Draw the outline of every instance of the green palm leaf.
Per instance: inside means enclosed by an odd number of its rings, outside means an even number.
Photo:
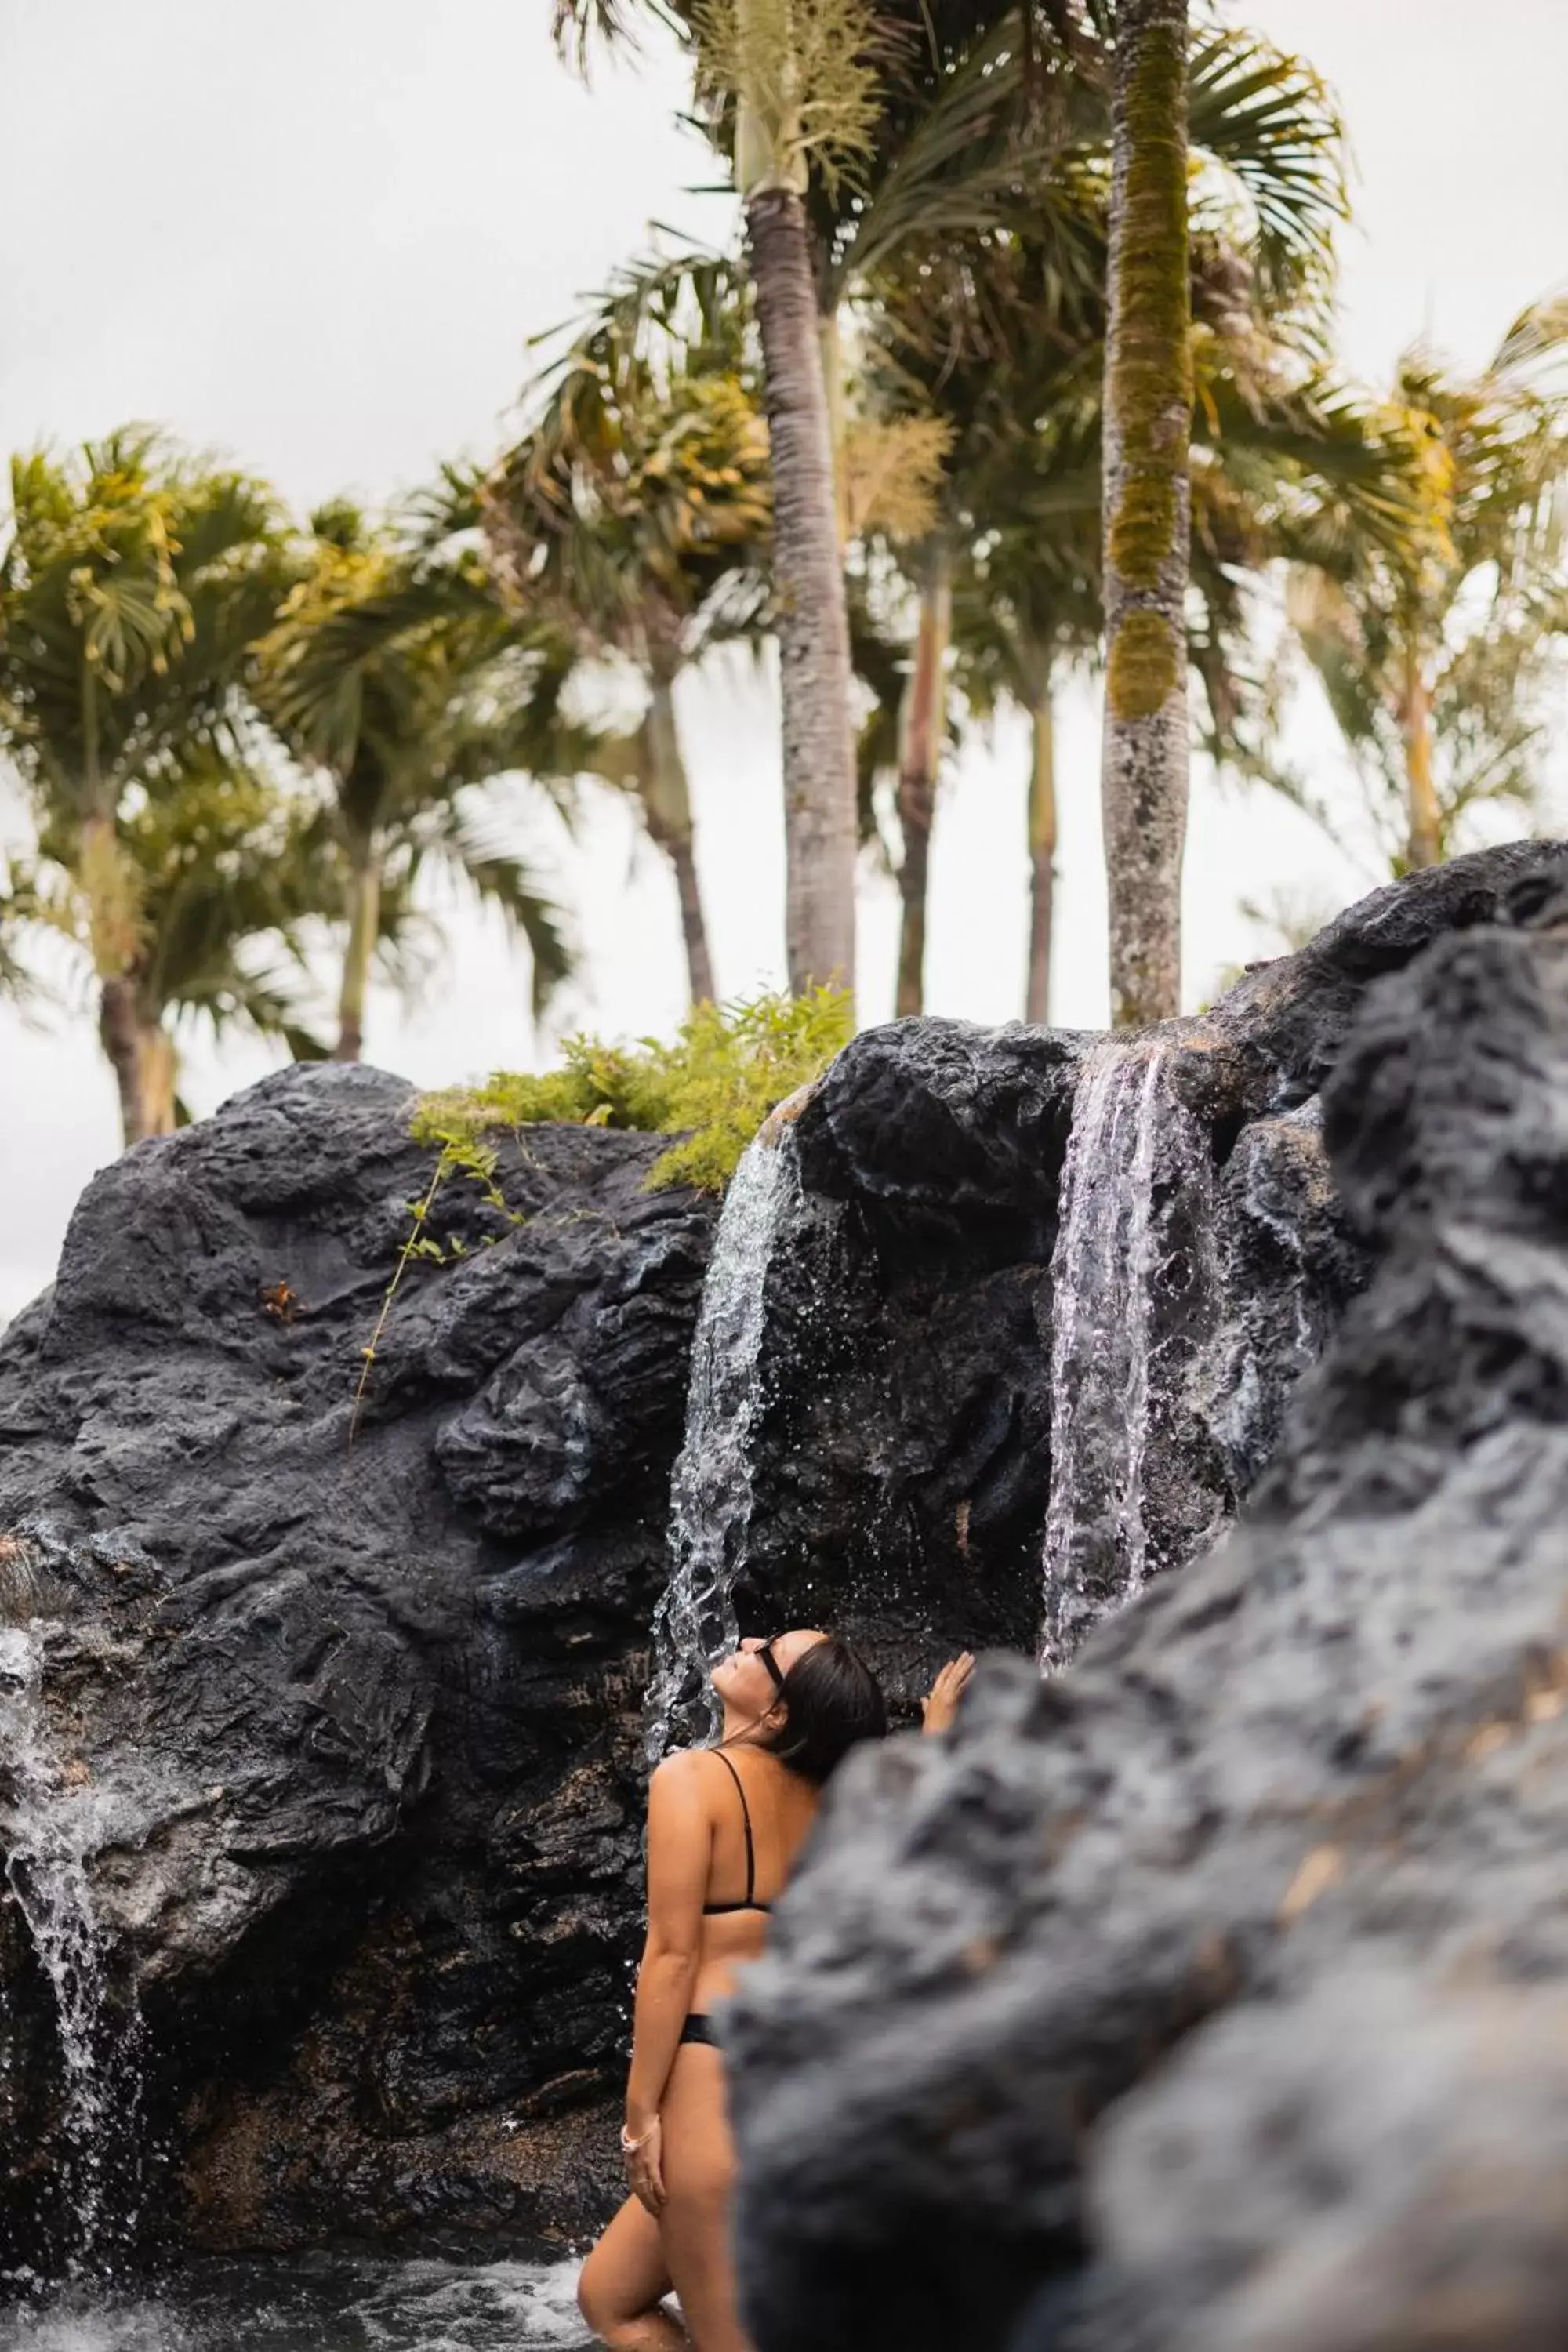
[[[1335,236],[1349,215],[1343,125],[1331,93],[1311,67],[1252,33],[1219,28],[1200,33],[1194,45],[1189,83],[1189,137],[1192,147],[1213,158],[1245,193],[1256,219],[1252,247],[1261,306],[1295,305],[1306,292],[1321,299],[1333,282]]]

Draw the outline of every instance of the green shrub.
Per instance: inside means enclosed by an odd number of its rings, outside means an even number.
[[[487,1136],[545,1122],[597,1125],[680,1136],[649,1171],[650,1190],[682,1183],[715,1192],[723,1190],[747,1144],[773,1106],[820,1075],[851,1034],[849,998],[823,988],[799,999],[772,993],[722,1006],[696,1006],[669,1044],[649,1038],[613,1045],[583,1034],[564,1042],[563,1068],[542,1075],[497,1073],[481,1085],[424,1096],[416,1107],[412,1128],[416,1139],[440,1145],[461,1165]]]

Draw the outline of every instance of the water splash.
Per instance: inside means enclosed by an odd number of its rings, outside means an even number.
[[[104,2270],[118,2238],[133,2227],[142,2066],[140,2019],[113,1997],[109,1940],[96,1911],[89,1871],[89,1857],[103,1844],[109,1826],[104,1800],[81,1768],[61,1763],[55,1750],[44,1698],[47,1625],[37,1620],[0,1627],[0,1843],[5,1851],[5,1877],[52,1995],[60,2065],[58,2185],[71,2238],[61,2255],[72,2276]]]
[[[764,1329],[767,1275],[780,1230],[802,1193],[794,1129],[787,1126],[753,1141],[742,1158],[726,1194],[708,1266],[693,1345],[684,1440],[672,1478],[670,1528],[671,1575],[654,1618],[654,1673],[647,1698],[645,1748],[650,1769],[671,1745],[701,1742],[719,1731],[719,1707],[707,1682],[712,1664],[734,1646],[739,1633],[731,1595],[745,1557],[753,1496],[750,1444],[760,1401],[758,1366]]]
[[[577,2265],[405,2261],[308,2254],[286,2259],[196,2261],[181,2264],[156,2285],[107,2291],[82,2284],[0,2301],[0,2342],[7,2352],[593,2352],[575,2304]]]
[[[1093,1622],[1139,1591],[1150,1575],[1171,1564],[1166,1530],[1152,1522],[1151,1482],[1165,1469],[1165,1428],[1184,1334],[1163,1329],[1161,1291],[1169,1287],[1181,1318],[1189,1291],[1204,1292],[1207,1271],[1164,1230],[1163,1196],[1185,1196],[1185,1223],[1201,1234],[1213,1176],[1205,1136],[1170,1084],[1170,1048],[1110,1045],[1091,1055],[1079,1076],[1060,1192],[1058,1235],[1052,1257],[1051,1479],[1043,1553],[1042,1670],[1064,1664]]]

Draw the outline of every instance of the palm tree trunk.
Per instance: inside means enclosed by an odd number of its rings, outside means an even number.
[[[78,881],[87,905],[89,945],[95,971],[100,982],[119,978],[130,972],[141,948],[141,907],[134,874],[128,864],[112,813],[95,808],[82,819],[77,864]]]
[[[1412,870],[1437,866],[1442,860],[1442,823],[1434,774],[1430,698],[1417,656],[1413,652],[1408,658],[1401,721],[1405,740],[1409,817],[1408,864]]]
[[[333,1056],[337,1061],[357,1063],[362,1057],[365,1015],[371,971],[380,929],[381,877],[380,859],[374,846],[363,844],[353,852],[348,902],[349,929],[341,980],[338,1039]]]
[[[141,1041],[144,1097],[150,1133],[160,1136],[174,1133],[176,1126],[176,1059],[173,1040],[158,1022],[143,1024]]]
[[[1053,698],[1048,684],[1031,710],[1033,753],[1028,804],[1028,839],[1031,882],[1030,924],[1025,1013],[1026,1021],[1045,1025],[1049,1019],[1054,910],[1054,864],[1058,843]]]
[[[903,850],[899,877],[901,908],[896,1013],[901,1018],[923,1011],[930,851],[940,760],[945,729],[946,655],[951,634],[951,583],[946,551],[939,547],[931,556],[922,583],[914,662],[905,694],[897,801]]]
[[[849,540],[849,513],[846,476],[846,444],[847,427],[842,339],[837,310],[819,311],[817,327],[834,479],[836,524],[841,561]]]
[[[172,1049],[158,1025],[146,1021],[134,966],[141,949],[139,901],[110,810],[93,805],[81,822],[76,876],[87,906],[90,950],[99,984],[99,1029],[100,1044],[114,1073],[120,1105],[123,1144],[127,1147],[150,1136],[173,1130]],[[167,1057],[170,1072],[167,1086],[161,1085],[161,1055]]]
[[[691,1003],[714,1002],[715,992],[706,925],[694,853],[694,828],[688,778],[676,718],[672,678],[657,667],[651,673],[651,700],[643,732],[646,749],[639,793],[648,836],[670,861],[677,882]]]
[[[796,995],[824,982],[852,991],[855,978],[855,875],[858,842],[856,777],[851,730],[849,638],[839,548],[832,446],[805,208],[794,188],[763,185],[745,200],[750,264],[757,300],[774,493],[774,556],[783,704],[783,755],[786,862],[786,950],[790,986]]]
[[[172,1133],[174,1129],[174,1058],[172,1042],[156,1021],[148,1021],[141,1007],[135,980],[121,976],[104,980],[100,984],[99,1022],[100,1043],[114,1072],[120,1103],[123,1142],[126,1148],[149,1137]]]
[[[1103,460],[1107,670],[1102,794],[1109,893],[1111,1012],[1118,1027],[1165,1019],[1180,1011],[1180,894],[1188,792],[1187,660],[1184,614],[1190,534],[1189,437],[1192,394],[1186,171],[1187,0],[1122,0],[1118,17],[1113,92],[1113,169]]]

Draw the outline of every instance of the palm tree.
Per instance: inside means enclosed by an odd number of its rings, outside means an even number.
[[[857,430],[845,378],[843,315],[853,312],[873,383],[887,355],[877,352],[889,287],[907,310],[893,335],[904,338],[956,255],[963,269],[986,274],[998,252],[1023,234],[1044,259],[1036,297],[1053,313],[1067,300],[1092,291],[1096,240],[1082,234],[1098,201],[1091,150],[1101,138],[1104,10],[1099,0],[1055,0],[1049,6],[994,5],[994,0],[921,0],[918,7],[884,15],[873,128],[851,182],[816,176],[810,190],[821,341],[836,436],[841,518],[851,504],[845,487],[855,467]],[[930,848],[945,723],[954,572],[973,530],[983,528],[963,491],[976,387],[958,382],[952,342],[933,356],[942,391],[924,386],[941,415],[913,417],[895,400],[893,415],[870,420],[883,436],[937,422],[951,465],[945,489],[933,481],[925,499],[933,517],[922,533],[906,533],[901,560],[915,592],[916,623],[897,740],[896,803],[902,849],[897,866],[901,905],[896,1008],[901,1015],[922,1009]],[[1047,770],[1041,756],[1030,803],[1038,808]]]
[[[988,0],[908,0],[878,15],[882,38],[872,132],[852,175],[814,175],[808,193],[821,339],[838,466],[850,463],[845,319],[864,329],[866,309],[886,275],[900,276],[921,257],[957,247],[970,252],[1027,216],[1070,281],[1079,274],[1075,232],[1077,190],[1069,159],[1098,127],[1100,61],[1074,5],[1039,10]]]
[[[714,141],[729,157],[742,201],[760,336],[775,490],[775,616],[783,680],[788,953],[792,985],[802,990],[828,971],[853,983],[855,793],[848,730],[849,646],[841,556],[851,530],[847,409],[839,320],[846,299],[912,236],[981,229],[1025,194],[1058,127],[1020,114],[1018,13],[992,0],[932,0],[873,14],[863,0],[678,0],[677,16],[695,50]],[[557,33],[568,43],[592,29],[614,38],[627,29],[619,0],[557,0]],[[1058,44],[1071,6],[1058,0],[1040,18]],[[1033,11],[1022,17],[1022,52],[1029,54]]]
[[[559,719],[564,664],[547,648],[521,644],[472,559],[413,546],[342,501],[311,517],[313,539],[301,575],[256,655],[256,692],[265,713],[292,752],[328,783],[331,808],[318,825],[320,853],[337,866],[345,936],[339,995],[337,1058],[356,1061],[363,1051],[367,991],[376,953],[394,957],[414,921],[414,886],[426,866],[437,865],[500,912],[531,949],[536,1011],[571,968],[561,924],[530,862],[486,814],[477,789],[514,771],[528,773],[563,797],[587,740]]]
[[[1376,777],[1379,819],[1402,807],[1404,840],[1392,855],[1396,869],[1433,866],[1447,855],[1461,820],[1484,802],[1530,809],[1538,794],[1545,722],[1540,696],[1568,615],[1561,566],[1563,485],[1568,477],[1568,394],[1546,369],[1568,343],[1568,299],[1535,304],[1512,324],[1490,363],[1475,379],[1458,376],[1420,346],[1401,360],[1387,410],[1392,429],[1405,431],[1418,449],[1419,528],[1400,537],[1349,541],[1326,515],[1327,547],[1292,579],[1289,611],[1348,745]]]
[[[705,0],[693,13],[701,88],[733,122],[732,162],[755,297],[774,492],[775,623],[780,656],[786,861],[786,953],[791,987],[798,995],[824,983],[852,992],[855,984],[857,792],[851,730],[849,631],[841,560],[832,425],[817,329],[818,312],[805,204],[813,166],[831,179],[868,149],[875,83],[873,20],[863,0]]]
[[[986,527],[968,495],[978,385],[963,376],[953,343],[928,340],[917,405],[908,408],[909,370],[892,358],[903,383],[889,401],[886,344],[919,341],[933,283],[962,255],[961,269],[984,275],[1021,226],[1050,263],[1037,298],[1053,310],[1070,289],[1083,291],[1092,251],[1080,236],[1086,194],[1080,151],[1099,130],[1098,5],[1083,10],[1072,0],[1041,9],[972,0],[921,0],[918,9],[893,13],[877,87],[875,130],[851,184],[818,177],[810,189],[816,276],[846,538],[856,520],[851,487],[861,445],[870,436],[916,489],[920,526],[887,529],[914,595],[915,626],[898,727],[895,803],[902,847],[897,865],[901,912],[895,1010],[902,1016],[922,1010],[930,857],[941,759],[950,733],[947,712],[955,572],[964,571],[974,530]],[[858,417],[846,381],[844,316],[855,317],[863,380]]]
[[[950,457],[942,503],[957,568],[955,647],[965,704],[986,714],[1003,694],[1028,714],[1031,734],[1029,1017],[1044,1017],[1052,909],[1054,768],[1050,698],[1059,668],[1092,656],[1099,641],[1109,124],[1087,70],[1059,148],[1028,205],[972,237],[955,233],[923,249],[912,236],[872,280],[862,334],[870,391],[883,404],[935,407],[950,430]],[[1276,781],[1264,758],[1264,698],[1247,690],[1248,573],[1301,544],[1286,528],[1315,476],[1365,504],[1386,481],[1388,462],[1363,415],[1315,376],[1332,226],[1343,212],[1337,118],[1315,74],[1249,34],[1205,31],[1193,43],[1188,82],[1204,192],[1191,242],[1192,359],[1201,390],[1194,454],[1192,589],[1204,619],[1184,652],[1202,680],[1209,743],[1217,756]],[[926,806],[907,798],[904,830],[929,821]],[[905,950],[916,918],[906,891]],[[906,1004],[917,1002],[906,951]]]
[[[817,308],[805,199],[814,170],[831,179],[867,152],[876,84],[876,31],[867,0],[690,0],[682,18],[697,56],[699,89],[731,159],[745,224],[747,263],[754,291],[773,488],[775,625],[780,648],[786,866],[786,952],[791,987],[799,994],[824,983],[853,991],[855,973],[856,772],[851,734],[849,634],[839,546],[831,422],[817,333]],[[591,25],[612,35],[620,29],[618,8],[601,0],[557,0],[557,32],[567,41]]]
[[[884,87],[888,31],[864,0],[682,0],[679,16],[697,55],[699,86],[717,143],[729,156],[745,218],[747,261],[754,290],[774,494],[775,628],[780,646],[786,856],[786,942],[791,984],[797,992],[826,982],[854,987],[856,776],[850,730],[850,648],[841,553],[841,485],[834,457],[841,391],[836,359],[824,373],[824,328],[836,319],[835,297],[823,312],[818,266],[824,250],[807,209],[816,192],[833,203],[872,157]],[[613,35],[625,27],[616,0],[558,0],[557,29],[569,38],[591,26]]]
[[[323,913],[321,863],[310,854],[310,806],[226,757],[187,762],[174,788],[136,796],[116,829],[121,872],[132,886],[136,911],[136,946],[125,974],[136,1045],[136,1084],[132,1104],[124,1107],[124,1141],[172,1132],[186,1117],[178,1095],[177,1029],[195,1015],[219,1034],[236,1026],[287,1045],[297,1058],[317,1058],[323,1050],[308,1026],[300,929]],[[60,810],[43,825],[35,854],[13,862],[8,889],[0,898],[0,918],[23,933],[64,935],[92,967],[95,908],[80,874],[76,830],[68,813]]]
[[[879,12],[877,40],[863,35],[852,170],[806,173],[805,195],[830,411],[838,429],[837,501],[841,535],[847,535],[840,312],[850,297],[860,319],[877,308],[887,272],[905,279],[1025,236],[1041,249],[1053,310],[1070,293],[1102,301],[1105,194],[1112,128],[1105,93],[1111,79],[1110,11],[1100,0],[1059,0],[1021,10],[982,0],[922,0]],[[1209,247],[1229,258],[1251,314],[1310,347],[1326,314],[1320,297],[1344,205],[1338,120],[1315,75],[1252,37],[1205,25],[1191,45],[1189,113],[1205,168],[1194,197]],[[620,30],[615,0],[561,0],[561,18]],[[720,108],[713,125],[721,143],[734,148],[746,123],[744,108]],[[905,942],[917,924],[919,855],[907,868]],[[700,12],[684,0],[676,15],[701,34]],[[922,794],[906,790],[906,805],[917,827]],[[928,746],[941,737],[929,727],[911,736]],[[721,50],[735,65],[737,30]]]
[[[1106,695],[1102,794],[1110,906],[1111,1015],[1115,1025],[1136,1025],[1173,1016],[1180,1005],[1180,888],[1188,788],[1185,614],[1190,516],[1187,456],[1192,404],[1187,161],[1188,0],[1121,0],[1115,42],[1103,466]]]
[[[1193,521],[1189,449],[1193,414],[1193,228],[1203,227],[1222,271],[1235,271],[1237,299],[1274,342],[1323,359],[1335,226],[1347,215],[1338,119],[1322,84],[1295,59],[1268,61],[1265,43],[1209,26],[1191,39],[1187,0],[1121,0],[1115,29],[1103,462],[1106,707],[1101,783],[1110,896],[1111,1015],[1118,1025],[1164,1019],[1179,1010],[1181,875],[1188,783],[1186,604]],[[1205,149],[1224,168],[1251,215],[1239,241],[1226,220],[1226,194],[1208,205],[1189,176],[1189,153]]]
[[[1058,821],[1056,751],[1056,698],[1066,673],[1092,664],[1099,656],[1100,615],[1096,517],[1083,516],[1075,530],[1055,531],[1050,562],[1039,561],[1039,528],[1030,518],[1030,480],[1019,480],[1016,519],[977,540],[961,570],[955,598],[956,684],[971,718],[985,722],[1005,701],[1026,716],[1029,731],[1029,764],[1025,804],[1029,904],[1024,1019],[1044,1024],[1049,1020]]]
[[[899,728],[896,805],[903,847],[898,873],[901,921],[894,1011],[901,1018],[923,1010],[930,854],[941,759],[947,737],[948,676],[952,610],[952,556],[945,533],[930,537],[917,559],[918,596],[916,631]]]
[[[153,430],[131,427],[62,461],[43,449],[12,463],[12,524],[0,556],[0,740],[26,786],[37,828],[79,919],[97,982],[100,1038],[115,1073],[127,1141],[155,1131],[163,1116],[162,1047],[149,1028],[141,980],[148,941],[147,875],[132,851],[127,828],[176,801],[189,776],[246,767],[244,671],[251,644],[271,620],[283,588],[279,514],[269,490],[250,478],[180,453]]]
[[[745,373],[737,286],[721,263],[702,260],[630,270],[603,300],[564,359],[547,373],[539,419],[488,478],[480,501],[496,573],[508,604],[526,626],[545,629],[581,659],[629,662],[643,680],[647,704],[633,746],[604,740],[594,762],[607,781],[630,784],[650,838],[669,861],[676,880],[691,1002],[711,1001],[716,993],[696,863],[694,817],[675,705],[677,679],[716,639],[752,631],[762,617],[772,521],[766,429]]]

